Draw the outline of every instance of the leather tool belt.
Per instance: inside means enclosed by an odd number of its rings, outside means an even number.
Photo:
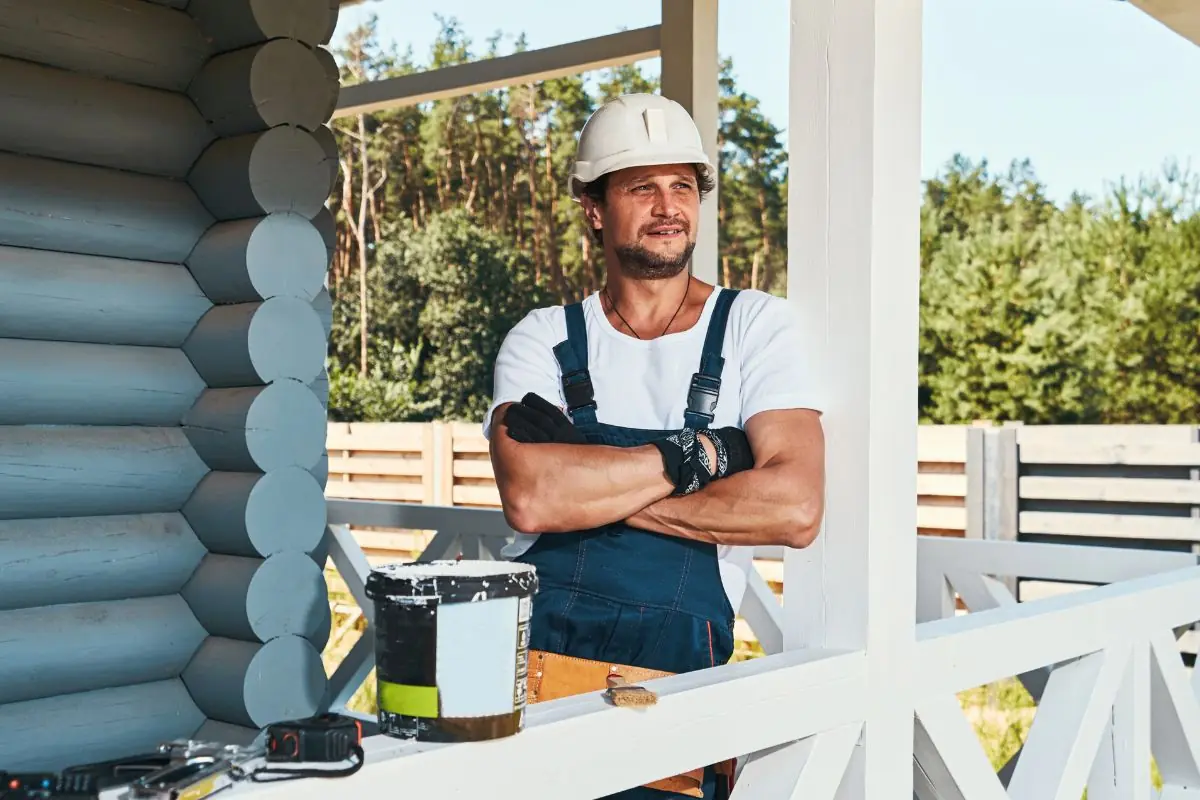
[[[608,675],[619,674],[630,684],[668,676],[673,673],[638,667],[584,659],[530,649],[527,685],[527,703],[531,704],[606,689]],[[703,767],[685,773],[645,784],[647,788],[679,793],[692,797],[702,798]],[[731,759],[714,766],[716,772],[732,783],[735,761]]]

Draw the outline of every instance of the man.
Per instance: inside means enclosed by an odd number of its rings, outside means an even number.
[[[606,675],[616,672],[631,681],[725,664],[734,651],[733,623],[741,592],[720,559],[757,545],[807,546],[817,533],[823,509],[824,449],[816,381],[790,304],[763,292],[720,290],[691,276],[689,269],[702,198],[713,189],[713,171],[692,118],[674,101],[653,95],[626,95],[599,108],[583,127],[570,187],[605,255],[606,286],[579,304],[534,310],[508,333],[497,358],[493,402],[484,426],[506,519],[519,534],[505,555],[536,566],[540,583],[531,621],[530,702],[605,688]],[[624,800],[724,796],[728,782],[710,767],[613,795]]]

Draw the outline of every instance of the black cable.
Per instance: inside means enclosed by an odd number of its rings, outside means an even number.
[[[245,776],[252,782],[258,782],[267,783],[302,778],[336,778],[347,777],[354,774],[361,769],[365,760],[365,754],[361,745],[352,745],[351,752],[357,758],[356,762],[350,766],[342,769],[323,769],[311,768],[291,769],[275,767],[271,767],[254,770]],[[264,779],[259,777],[272,775],[283,776],[274,778]]]

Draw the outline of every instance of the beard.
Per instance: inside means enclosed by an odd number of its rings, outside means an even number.
[[[645,280],[659,280],[673,277],[685,269],[689,262],[696,245],[696,241],[689,241],[685,247],[679,254],[671,255],[654,252],[640,245],[624,245],[616,247],[615,252],[622,271],[631,278]]]

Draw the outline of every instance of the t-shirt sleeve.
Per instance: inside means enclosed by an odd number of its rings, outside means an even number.
[[[741,348],[741,394],[743,423],[762,411],[788,409],[809,409],[823,412],[825,404],[815,365],[816,350],[805,339],[796,309],[784,299],[762,293],[756,293],[761,301],[748,309]]]
[[[553,352],[557,332],[545,313],[533,311],[510,330],[502,343],[494,368],[492,400],[483,422],[483,433],[486,438],[490,435],[492,416],[497,407],[507,402],[519,402],[529,391],[538,394],[550,402],[562,406],[566,405],[561,392],[559,367]]]

